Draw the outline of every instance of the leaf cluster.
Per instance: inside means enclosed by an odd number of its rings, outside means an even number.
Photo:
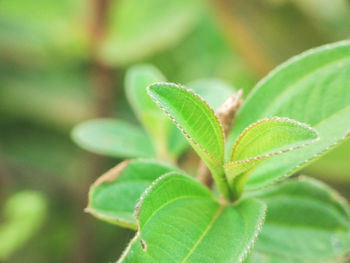
[[[291,175],[345,139],[350,132],[350,92],[349,88],[350,42],[340,42],[308,51],[284,63],[259,82],[238,112],[233,127],[228,136],[224,132],[221,121],[208,102],[191,89],[140,73],[139,68],[127,76],[127,91],[129,100],[152,140],[154,152],[161,158],[165,153],[174,153],[168,145],[179,146],[180,140],[169,144],[169,135],[173,129],[170,120],[177,126],[192,147],[209,168],[220,194],[219,198],[209,189],[173,166],[149,159],[136,159],[123,162],[98,179],[90,189],[88,211],[100,218],[115,224],[137,230],[136,234],[118,262],[291,262],[296,263],[342,261],[350,249],[350,214],[348,204],[332,189],[319,181],[304,176],[281,182],[286,177]],[[93,132],[85,142],[79,141],[83,145],[90,143],[101,146],[97,140],[107,138],[103,136],[95,138]],[[78,135],[85,130],[79,127],[73,134],[77,141],[85,136]],[[145,136],[140,138],[135,148],[145,142]],[[119,131],[115,138],[124,135]],[[103,145],[112,145],[108,141]]]

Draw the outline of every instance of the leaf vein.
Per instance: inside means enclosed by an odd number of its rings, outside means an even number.
[[[224,206],[220,206],[217,212],[215,213],[213,218],[209,223],[207,227],[199,238],[194,245],[190,250],[189,252],[182,261],[181,263],[183,263],[187,261],[190,256],[191,256],[194,251],[198,246],[205,236],[209,231],[219,216],[220,216],[224,209]]]

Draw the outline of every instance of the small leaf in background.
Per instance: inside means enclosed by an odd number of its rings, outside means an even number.
[[[349,207],[345,200],[335,191],[317,180],[305,177],[294,180],[291,180],[253,195],[267,204],[267,215],[266,220],[255,246],[256,251],[265,254],[266,259],[277,257],[276,262],[308,262],[312,263],[325,262],[333,262],[342,258],[345,254],[350,252],[350,212]]]
[[[226,206],[218,203],[207,188],[192,178],[175,173],[171,173],[160,178],[144,193],[140,201],[136,215],[139,227],[138,232],[118,262],[191,262],[195,263],[200,262],[206,263],[214,262],[239,262],[243,260],[252,245],[260,230],[265,215],[265,205],[259,201],[253,199],[244,201],[234,206]]]
[[[163,81],[166,79],[159,70],[151,65],[138,65],[132,67],[127,71],[125,83],[126,95],[133,109],[143,125],[151,137],[158,157],[167,160],[171,160],[174,158],[169,154],[173,153],[175,157],[182,153],[187,143],[184,139],[178,136],[171,138],[171,134],[174,126],[164,113],[152,100],[146,92],[146,87],[151,84],[157,82]],[[171,142],[171,140],[175,140],[175,142]]]
[[[307,123],[319,133],[320,137],[319,141],[307,147],[286,154],[282,156],[276,156],[265,162],[252,173],[247,183],[247,188],[252,190],[262,187],[293,173],[321,154],[325,153],[330,148],[343,140],[350,130],[350,77],[350,41],[345,41],[328,45],[308,51],[288,61],[280,66],[259,83],[248,97],[238,114],[227,146],[231,148],[239,135],[246,127],[260,119],[276,116],[284,116],[302,122]]]
[[[65,0],[58,2],[48,2],[44,0],[34,0],[29,3],[22,0],[5,0],[0,2],[0,15],[1,19],[0,28],[0,45],[1,49],[0,56],[3,51],[8,52],[13,56],[25,57],[27,59],[35,59],[41,61],[42,57],[48,60],[54,58],[55,62],[63,57],[69,57],[72,59],[81,59],[86,56],[87,47],[84,32],[84,22],[82,18],[85,2],[82,0],[75,0],[73,1]],[[32,61],[33,64],[39,61]],[[44,14],[41,10],[45,10]]]
[[[215,110],[219,109],[220,106],[226,101],[228,97],[232,96],[236,91],[236,89],[226,82],[222,80],[218,79],[210,78],[212,79],[201,79],[195,80],[187,84],[186,87],[192,90],[199,95]]]
[[[136,159],[138,160],[124,161],[104,174],[91,186],[89,194],[89,203],[86,211],[99,218],[108,222],[136,230],[137,226],[134,216],[134,209],[143,191],[155,180],[162,175],[176,169],[171,166],[156,161],[144,159]]]
[[[148,114],[163,115],[162,111],[156,105],[149,97],[146,91],[146,87],[151,84],[155,82],[165,81],[166,80],[162,73],[158,69],[151,65],[141,64],[129,68],[126,74],[125,79],[125,89],[127,97],[131,105],[135,112],[142,122],[147,121],[143,119],[145,119]]]
[[[71,130],[72,126],[88,119],[93,118],[94,114],[94,105],[89,90],[91,86],[87,72],[78,69],[70,66],[64,69],[59,68],[55,70],[49,68],[44,70],[27,73],[28,69],[22,69],[18,72],[8,73],[2,73],[0,87],[0,112],[14,118],[41,126],[48,126],[66,133]]]
[[[5,204],[3,215],[4,220],[1,221],[0,228],[0,261],[5,261],[31,237],[39,228],[43,222],[47,212],[47,207],[46,200],[39,192],[26,190],[28,191],[18,192],[12,196],[10,198]]]
[[[307,125],[287,118],[274,117],[274,118],[260,120],[246,128],[237,139],[231,153],[230,162],[225,164],[225,171],[233,194],[238,198],[242,192],[250,173],[266,160],[273,156],[281,154],[304,147],[314,142],[319,139],[317,132]]]
[[[176,84],[166,83],[159,83],[149,86],[148,91],[153,100],[165,111],[182,132],[191,145],[207,165],[214,177],[222,194],[228,199],[230,195],[222,166],[224,159],[224,134],[220,123],[214,112],[205,101],[193,92]]]
[[[124,66],[141,60],[176,43],[184,37],[197,23],[203,6],[201,1],[195,0],[169,0],[165,2],[162,0],[148,0],[146,1],[132,0],[118,2],[112,3],[110,11],[110,24],[106,39],[104,41],[101,52],[102,59],[110,64]]]
[[[188,149],[189,145],[186,139],[181,132],[176,126],[177,125],[172,124],[169,132],[168,141],[168,145],[169,153],[173,156],[178,157],[180,156]]]
[[[210,78],[219,78],[227,81],[242,89],[246,93],[251,89],[258,79],[253,70],[247,66],[246,61],[239,53],[236,46],[231,45],[231,43],[227,41],[227,37],[221,29],[219,24],[213,15],[212,10],[206,9],[201,15],[199,23],[186,38],[170,49],[165,52],[160,53],[153,57],[152,62],[156,64],[161,69],[164,74],[179,83],[189,83],[196,82],[197,79]]]
[[[75,127],[72,132],[72,139],[81,147],[89,151],[100,154],[119,158],[142,157],[151,157],[155,156],[152,144],[148,136],[141,128],[120,120],[108,119],[99,119],[83,122]]]

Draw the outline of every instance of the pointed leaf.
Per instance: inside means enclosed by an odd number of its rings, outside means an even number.
[[[234,194],[239,196],[241,194],[250,173],[266,160],[273,156],[285,153],[289,151],[301,148],[319,139],[317,132],[309,126],[287,118],[281,118],[275,117],[273,118],[261,120],[247,127],[238,138],[232,150],[231,162],[226,164],[225,165],[225,171],[231,188]]]
[[[226,197],[230,196],[227,183],[224,177],[223,167],[222,169],[224,154],[224,134],[220,123],[213,111],[204,100],[190,90],[175,84],[167,83],[159,83],[149,86],[148,91],[150,95],[153,99],[169,116],[183,133],[194,149],[207,165],[214,177],[222,194]]]
[[[192,178],[178,174],[171,173],[160,178],[146,191],[140,201],[137,216],[139,228],[138,232],[118,262],[204,262],[225,262],[241,262],[248,252],[260,230],[262,222],[264,218],[265,208],[264,204],[254,199],[245,201],[233,206],[227,206],[217,203],[208,189]]]
[[[255,246],[256,250],[266,254],[268,258],[271,255],[292,260],[291,262],[333,262],[350,252],[350,220],[349,207],[343,198],[331,188],[316,180],[304,176],[297,180],[292,180],[275,187],[265,190],[254,196],[260,199],[266,203],[268,208],[266,220],[261,233]],[[289,262],[280,260],[279,262]]]
[[[302,147],[313,142],[319,138],[317,132],[308,125],[286,118],[273,117],[275,118],[263,119],[253,124],[244,130],[237,140],[232,150],[232,155],[230,160],[233,162],[243,161],[258,158],[267,158],[270,156],[279,154],[283,152]]]
[[[225,102],[227,98],[235,93],[235,89],[229,84],[219,79],[200,79],[193,81],[186,85],[186,86],[202,97],[214,110],[218,110],[219,107]],[[172,155],[179,156],[188,146],[187,142],[179,129],[174,125],[171,130],[169,140],[169,146],[170,152],[174,154]]]
[[[308,162],[325,152],[344,139],[350,130],[350,80],[349,76],[350,68],[350,41],[345,41],[328,45],[308,51],[286,62],[273,71],[255,87],[238,114],[230,138],[228,147],[232,147],[236,139],[246,127],[260,119],[276,116],[288,117],[308,124],[320,133],[320,141],[302,149],[272,158],[264,163],[253,172],[247,183],[247,187],[252,190],[262,187],[293,173],[301,168]]]
[[[154,152],[153,147],[149,138],[146,133],[136,126],[120,120],[108,119],[98,119],[84,122],[73,128],[72,135],[72,139],[81,147],[89,151],[96,153],[113,157],[123,158],[134,157],[151,157],[155,155]]]
[[[89,203],[87,209],[85,210],[98,218],[108,222],[133,229],[137,229],[134,213],[135,207],[143,191],[155,180],[160,176],[168,172],[177,170],[171,166],[153,160],[137,159],[138,160],[125,161],[119,164],[107,172],[99,178],[96,181],[91,187],[89,193]]]

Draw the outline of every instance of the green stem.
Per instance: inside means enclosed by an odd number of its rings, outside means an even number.
[[[234,201],[234,196],[229,186],[229,184],[226,178],[225,173],[223,168],[217,171],[212,171],[212,173],[214,180],[216,183],[218,187],[219,191],[224,198],[225,200],[229,202]]]
[[[252,171],[241,174],[236,176],[232,182],[230,184],[231,187],[230,187],[232,195],[232,201],[235,201],[239,199],[243,193],[247,181],[249,177],[253,170]]]

